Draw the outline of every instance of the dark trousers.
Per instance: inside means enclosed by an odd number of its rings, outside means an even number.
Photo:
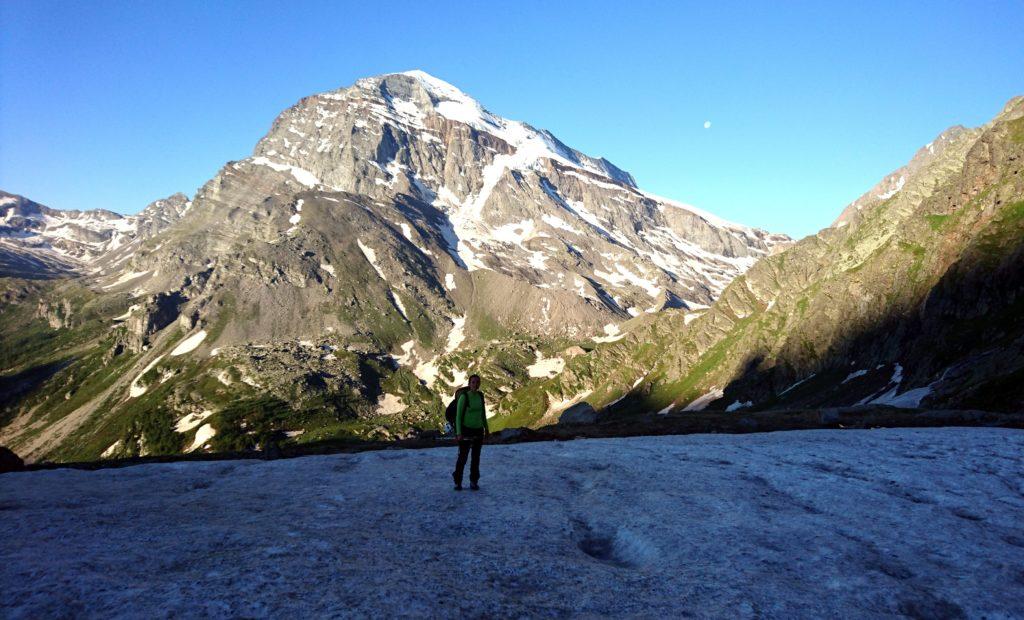
[[[462,430],[462,440],[458,442],[458,456],[453,477],[456,484],[461,485],[463,477],[464,468],[468,457],[472,454],[470,465],[470,483],[476,484],[480,477],[479,465],[483,436],[483,429],[464,428]]]

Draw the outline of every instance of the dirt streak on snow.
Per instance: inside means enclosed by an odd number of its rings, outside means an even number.
[[[1,475],[4,534],[0,539],[0,616],[29,618],[79,615],[133,617],[202,616],[232,617],[417,616],[753,617],[770,609],[770,617],[1023,617],[1020,571],[1024,561],[1024,434],[1018,429],[940,429],[828,430],[738,435],[696,435],[484,446],[482,492],[453,492],[449,485],[455,449],[395,450],[272,461],[191,462],[88,471],[65,469]],[[464,576],[473,582],[473,596],[466,596]]]

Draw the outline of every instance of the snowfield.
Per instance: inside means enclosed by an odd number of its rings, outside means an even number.
[[[396,450],[282,460],[157,464],[88,472],[67,469],[0,475],[0,616],[8,618],[73,617],[213,617],[428,616],[534,616],[595,615],[735,617],[1024,617],[1024,432],[1016,430],[947,428],[787,432],[750,435],[698,435],[484,446],[482,492],[453,492],[450,481],[455,449]]]

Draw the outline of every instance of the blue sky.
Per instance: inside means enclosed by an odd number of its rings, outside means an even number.
[[[454,84],[498,114],[550,130],[567,144],[630,170],[644,189],[692,204],[739,222],[803,237],[830,223],[842,208],[951,124],[980,125],[994,116],[1011,96],[1024,93],[1024,8],[1023,2],[798,2],[758,3],[596,2],[590,3],[514,2],[65,2],[6,0],[0,3],[0,188],[58,208],[106,208],[131,214],[155,199],[180,190],[191,195],[227,161],[246,157],[280,111],[307,95],[348,85],[361,76],[420,68]]]

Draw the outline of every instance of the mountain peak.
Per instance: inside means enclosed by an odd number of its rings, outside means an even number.
[[[381,219],[405,218],[402,239],[415,239],[427,260],[447,270],[445,255],[454,262],[454,272],[488,270],[544,290],[563,291],[603,314],[598,322],[656,310],[666,303],[707,305],[728,281],[785,238],[726,222],[704,211],[642,192],[630,175],[603,159],[591,157],[564,144],[550,132],[494,114],[453,85],[423,71],[415,70],[360,79],[351,87],[306,98],[281,114],[249,159],[227,168],[226,175],[252,175],[264,184],[285,183],[273,192],[283,203],[296,201],[291,192],[344,192],[387,205],[396,200],[424,216],[411,218],[408,212],[381,214]],[[296,211],[282,220],[285,238],[294,239],[313,216]],[[307,210],[316,209],[313,197],[301,196]],[[416,226],[424,236],[422,242],[412,232]],[[161,278],[172,272],[162,267]]]
[[[450,83],[419,69],[396,73],[390,75],[401,75],[413,78],[416,80],[430,92],[438,96],[438,98],[444,98],[452,100],[467,100],[477,103],[474,99]]]
[[[261,148],[266,139],[258,145],[254,155],[271,157],[289,150],[304,131],[292,126],[302,120],[293,118],[304,114],[311,118],[319,134],[326,127],[351,122],[357,129],[364,130],[367,124],[401,126],[404,132],[416,134],[438,132],[438,127],[429,128],[423,123],[429,117],[444,119],[448,124],[463,125],[505,143],[506,147],[497,146],[509,160],[509,167],[522,170],[540,168],[547,159],[636,189],[636,183],[632,176],[605,159],[590,157],[564,144],[549,131],[538,129],[524,122],[507,119],[489,111],[475,99],[451,84],[422,70],[412,70],[358,79],[351,88],[345,88],[311,97],[284,113],[276,123],[290,133],[281,141],[282,149],[276,143],[273,147]],[[310,170],[320,167],[308,162],[287,162]],[[324,152],[327,143],[318,142],[313,150]],[[381,160],[376,162],[382,166],[389,162]],[[375,150],[376,161],[381,152]]]

